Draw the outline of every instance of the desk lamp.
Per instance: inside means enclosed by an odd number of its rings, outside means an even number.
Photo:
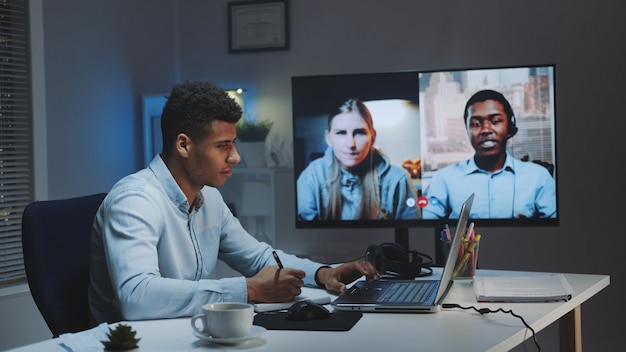
[[[241,214],[243,216],[254,217],[256,222],[255,237],[260,241],[266,242],[271,244],[271,240],[267,235],[265,231],[265,218],[273,215],[272,202],[272,196],[270,186],[266,183],[254,181],[244,182],[243,188]]]

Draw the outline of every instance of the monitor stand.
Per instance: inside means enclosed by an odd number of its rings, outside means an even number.
[[[443,251],[443,247],[440,240],[440,236],[441,232],[445,227],[435,227],[434,232],[435,254],[433,266],[439,267],[443,267],[445,264],[445,259]],[[395,228],[395,243],[400,245],[409,250],[409,228]]]
[[[405,249],[409,249],[409,229],[407,228],[395,228],[395,243],[399,244],[400,245]]]
[[[446,259],[443,252],[443,247],[441,242],[440,237],[441,232],[446,228],[444,227],[435,227],[434,230],[435,253],[434,263],[433,266],[439,267],[443,267],[445,264],[445,259]]]

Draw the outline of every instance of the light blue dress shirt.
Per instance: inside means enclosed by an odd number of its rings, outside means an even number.
[[[148,167],[122,179],[111,189],[97,213],[92,232],[91,272],[89,298],[92,319],[98,323],[105,322],[190,316],[201,312],[201,306],[207,303],[224,301],[247,302],[247,287],[244,277],[251,277],[267,265],[276,265],[272,255],[273,248],[248,234],[226,205],[217,189],[205,186],[199,193],[191,212],[186,198],[161,158],[157,154]],[[315,272],[323,265],[278,251],[284,266],[305,270],[304,285],[315,286]],[[221,279],[210,279],[218,258],[245,276]]]
[[[479,168],[473,158],[441,169],[434,174],[424,194],[428,199],[428,205],[422,210],[423,219],[458,218],[461,206],[471,193],[475,194],[470,217],[476,219],[518,218],[520,212],[526,217],[552,218],[556,217],[556,188],[555,181],[546,168],[531,162],[526,162],[513,158],[507,154],[505,165],[502,169],[492,174]]]

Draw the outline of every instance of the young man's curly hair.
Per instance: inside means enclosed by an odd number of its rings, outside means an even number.
[[[222,89],[207,81],[188,81],[181,84],[174,85],[163,110],[161,118],[161,124],[163,147],[163,153],[167,154],[172,151],[176,137],[179,133],[184,133],[193,140],[201,139],[209,132],[210,122],[216,120],[235,123],[242,117],[241,107]]]

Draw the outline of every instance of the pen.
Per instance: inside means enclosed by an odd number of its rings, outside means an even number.
[[[480,234],[474,235],[474,233],[472,233],[472,237],[470,240],[473,244],[474,247],[471,252],[470,263],[470,276],[474,276],[475,275],[476,265],[476,257],[477,253],[476,246],[479,244],[477,243],[480,239]]]
[[[467,264],[469,260],[471,255],[474,251],[477,244],[480,240],[480,234],[478,234],[475,239],[475,241],[471,243],[468,249],[464,255],[463,256],[460,262],[458,262],[453,272],[453,277],[456,277],[459,273]]]
[[[272,253],[275,260],[277,264],[280,269],[283,269],[283,266],[281,261],[276,251],[273,251]]]
[[[474,222],[470,223],[470,224],[466,234],[465,239],[470,240],[474,239],[473,238],[474,224]]]

